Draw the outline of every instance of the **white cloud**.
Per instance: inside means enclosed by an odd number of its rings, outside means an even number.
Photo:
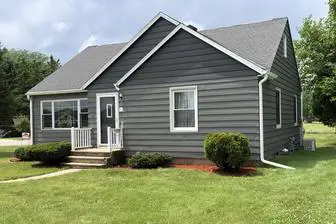
[[[54,38],[52,37],[47,37],[43,39],[41,44],[38,45],[38,49],[46,48],[53,45],[54,43]]]
[[[72,25],[64,22],[54,22],[53,25],[53,29],[58,32],[64,32],[70,29],[71,26]]]
[[[95,34],[91,34],[89,38],[83,41],[78,50],[78,52],[80,52],[86,48],[86,47],[94,45],[98,44],[97,43],[98,38],[99,40],[100,35]]]

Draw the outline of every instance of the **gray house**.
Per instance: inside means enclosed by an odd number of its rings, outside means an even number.
[[[208,133],[220,131],[237,131],[247,135],[250,141],[252,159],[259,160],[273,155],[288,146],[290,139],[300,140],[301,112],[301,88],[288,20],[283,18],[255,23],[205,30],[199,30],[192,26],[188,26],[160,12],[135,36],[129,42],[88,47],[27,92],[30,102],[32,144],[67,140],[72,142],[73,149],[80,152],[121,148],[129,155],[139,151],[157,151],[167,153],[176,158],[200,160],[204,159],[203,140]]]

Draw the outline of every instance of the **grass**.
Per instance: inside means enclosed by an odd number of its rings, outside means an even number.
[[[17,179],[17,178],[33,176],[52,172],[59,170],[59,168],[55,167],[45,167],[41,166],[38,162],[10,162],[9,160],[12,156],[13,158],[13,153],[16,147],[0,147],[0,181],[2,180]]]
[[[85,170],[78,173],[42,180],[1,185],[0,198],[0,222],[7,223],[287,223],[334,223],[336,215],[336,143],[335,134],[313,134],[317,141],[318,148],[316,152],[309,152],[299,151],[288,156],[279,157],[278,161],[298,168],[294,171],[272,168],[258,168],[259,175],[243,177],[224,176],[198,171],[173,169],[173,168],[149,170],[108,169],[102,170]]]
[[[304,128],[307,134],[308,133],[312,133],[310,132],[317,133],[325,133],[334,134],[336,133],[336,129],[331,127],[326,126],[318,122],[314,122],[312,123],[304,123]]]

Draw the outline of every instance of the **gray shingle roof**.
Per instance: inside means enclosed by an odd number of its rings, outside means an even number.
[[[245,24],[222,28],[199,31],[199,32],[225,47],[226,48],[246,59],[248,59],[264,67],[269,70],[271,67],[283,33],[287,20],[287,18],[280,18],[256,23]]]
[[[280,18],[267,21],[260,22],[206,30],[197,31],[242,57],[258,64],[269,70],[271,67],[288,18]],[[28,92],[28,94],[32,92],[57,91],[64,90],[78,90],[115,55],[128,43],[118,43],[99,46],[88,47],[70,60],[59,69],[47,77]]]
[[[97,72],[115,55],[120,51],[122,47],[126,45],[126,43],[119,43],[117,44],[111,44],[99,46],[92,46],[88,47],[74,57],[53,73],[48,76],[34,87],[28,91],[28,93],[33,92],[54,91],[69,90],[78,90]]]

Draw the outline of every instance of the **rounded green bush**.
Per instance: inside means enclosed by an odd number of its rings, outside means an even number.
[[[59,142],[57,143],[49,143],[39,144],[23,147],[21,147],[15,150],[15,157],[25,161],[40,161],[46,164],[57,164],[65,161],[71,150],[71,144],[67,142]]]
[[[231,132],[219,132],[217,133],[208,134],[205,139],[204,144],[205,154],[208,159],[214,163],[221,169],[229,171],[239,171],[240,167],[248,160],[251,154],[249,147],[249,142],[248,137],[244,135],[239,133]]]
[[[168,155],[163,153],[153,152],[155,153],[143,153],[139,152],[134,155],[128,160],[128,165],[133,168],[143,169],[148,168],[152,168],[163,167],[167,166],[171,163],[172,159],[173,158]]]

